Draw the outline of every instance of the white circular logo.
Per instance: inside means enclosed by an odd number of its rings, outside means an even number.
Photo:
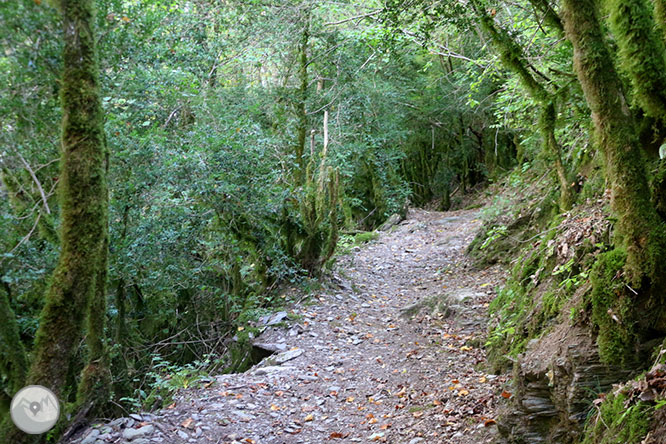
[[[59,418],[60,410],[60,406],[57,398],[52,391],[42,386],[36,385],[31,385],[23,388],[15,394],[12,400],[10,408],[10,412],[12,420],[19,429],[29,434],[40,434],[49,431],[55,424]]]

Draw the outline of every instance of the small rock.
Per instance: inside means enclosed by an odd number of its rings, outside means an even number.
[[[424,441],[424,438],[418,437],[416,438],[415,438],[410,441],[409,440],[409,444],[416,444],[420,443]]]
[[[126,429],[123,433],[123,438],[129,441],[131,441],[134,439],[149,435],[155,431],[155,427],[151,425],[147,425],[136,429]]]
[[[127,427],[131,427],[131,425],[127,425],[131,422],[133,425],[134,421],[130,418],[118,418],[109,423],[109,426],[114,427],[120,428]]]
[[[93,444],[101,434],[100,430],[94,429],[81,441],[81,443],[79,444]]]
[[[122,435],[123,438],[129,441],[131,441],[137,438],[145,436],[154,433],[154,425],[147,425],[137,429],[129,428],[125,429]]]
[[[238,410],[234,410],[230,413],[236,416],[242,421],[247,421],[245,422],[255,419],[255,416],[251,414],[243,412],[244,411]]]
[[[180,438],[184,440],[185,440],[189,439],[189,435],[183,431],[182,430],[178,430],[177,433]]]
[[[271,326],[279,323],[285,319],[286,319],[288,315],[286,311],[283,311],[276,313],[271,316],[266,320],[265,325],[267,326]]]

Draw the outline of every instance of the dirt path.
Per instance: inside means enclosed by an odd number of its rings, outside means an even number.
[[[267,327],[259,341],[281,351],[244,374],[220,375],[211,383],[179,392],[170,408],[142,417],[124,418],[98,428],[85,444],[116,442],[136,444],[161,443],[319,443],[323,442],[454,443],[489,443],[495,434],[494,415],[505,378],[484,373],[483,333],[486,329],[486,308],[501,277],[498,269],[479,271],[469,268],[462,253],[480,225],[476,211],[442,213],[413,210],[406,221],[340,261],[336,278],[338,290],[315,295],[309,303],[293,309],[298,320],[287,327]]]

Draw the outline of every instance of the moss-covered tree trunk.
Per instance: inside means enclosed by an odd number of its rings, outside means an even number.
[[[310,26],[310,15],[309,10],[304,11],[303,27],[298,52],[298,70],[299,86],[297,102],[297,116],[298,120],[297,139],[294,154],[295,152],[297,170],[294,175],[297,187],[302,185],[305,178],[306,163],[304,158],[307,133],[308,119],[306,111],[307,92],[308,82],[308,61],[307,50],[309,42]]]
[[[627,73],[630,79],[638,104],[647,115],[666,122],[666,61],[664,57],[665,48],[663,41],[654,33],[655,23],[652,17],[652,12],[645,0],[614,0],[607,2],[610,13],[610,24],[619,49],[620,64],[623,71]]]
[[[561,148],[557,141],[555,134],[557,115],[556,96],[548,91],[535,77],[528,69],[527,61],[522,49],[507,32],[496,25],[493,19],[487,12],[479,0],[472,0],[471,3],[478,17],[483,28],[490,36],[501,57],[502,64],[508,69],[512,70],[519,78],[523,86],[529,94],[541,107],[541,113],[539,127],[543,141],[543,147],[548,154],[553,157],[556,175],[560,186],[560,209],[565,211],[571,208],[574,198],[567,171],[562,156]],[[548,10],[550,14],[555,14],[550,6]],[[535,2],[539,4],[544,2]]]
[[[61,219],[60,254],[48,288],[37,334],[32,361],[26,383],[43,385],[52,389],[62,400],[68,395],[66,385],[71,359],[80,343],[86,317],[93,298],[101,296],[105,273],[102,269],[106,263],[108,211],[108,199],[106,175],[108,158],[103,129],[103,112],[100,101],[96,44],[94,28],[95,19],[92,0],[60,0],[58,4],[62,17],[64,43],[63,62],[64,69],[61,86],[62,122],[59,197]],[[0,430],[0,442],[15,443],[30,442],[34,439],[9,425]],[[96,335],[100,332],[96,326],[89,334]],[[93,306],[99,311],[98,300]]]
[[[626,271],[629,279],[635,286],[640,286],[647,277],[656,288],[662,287],[666,272],[666,242],[664,238],[664,228],[650,199],[645,163],[638,139],[635,124],[621,88],[621,82],[615,70],[610,52],[606,46],[599,18],[598,3],[594,0],[563,0],[564,18],[566,34],[574,47],[574,65],[587,102],[591,110],[599,146],[604,155],[607,177],[612,189],[612,207],[618,217],[617,229],[627,253]]]

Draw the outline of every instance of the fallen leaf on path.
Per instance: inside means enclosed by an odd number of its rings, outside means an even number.
[[[487,419],[486,421],[485,419],[484,426],[487,427],[497,424],[495,423],[497,422],[493,419]]]
[[[181,423],[181,427],[189,429],[194,429],[194,421],[192,418],[188,418]]]
[[[511,393],[504,390],[501,394],[502,397],[506,399],[507,399],[511,398],[512,394]]]
[[[312,421],[314,420],[314,416],[312,414],[310,414],[308,415],[304,418],[305,423],[306,422]]]

